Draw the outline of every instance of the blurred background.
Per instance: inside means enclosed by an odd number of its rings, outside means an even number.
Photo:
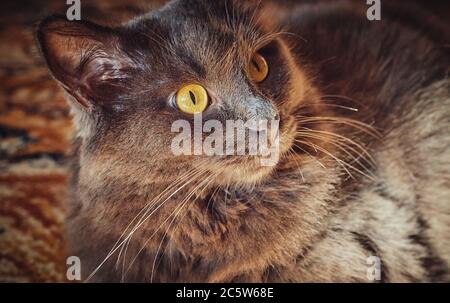
[[[68,7],[65,0],[2,0],[0,4],[0,281],[23,282],[65,281],[66,263],[66,248],[64,238],[64,219],[67,200],[67,169],[65,159],[68,152],[72,135],[72,128],[68,107],[61,91],[51,78],[38,53],[33,33],[38,21],[48,15],[55,13],[65,14]],[[99,22],[112,24],[127,20],[140,13],[161,5],[166,1],[124,0],[81,0],[83,19],[91,19]],[[446,25],[450,24],[450,0],[381,0],[386,2],[416,3]],[[310,2],[314,0],[283,0],[275,1],[277,5],[288,7],[299,2]],[[271,0],[262,0],[265,4]]]

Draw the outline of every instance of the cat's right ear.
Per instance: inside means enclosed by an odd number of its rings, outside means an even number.
[[[43,55],[53,76],[60,82],[66,91],[70,94],[85,108],[90,108],[94,106],[114,99],[114,92],[127,76],[127,65],[129,60],[120,50],[119,39],[113,29],[105,27],[86,21],[69,21],[63,16],[51,16],[41,22],[37,30],[37,38]]]

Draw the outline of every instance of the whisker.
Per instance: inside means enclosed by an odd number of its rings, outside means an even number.
[[[89,281],[98,271],[115,252],[125,243],[130,239],[136,230],[143,224],[143,220],[139,220],[139,224],[132,229],[132,231],[128,234],[126,238],[121,241],[121,239],[118,240],[111,250],[104,259],[93,271],[88,277],[85,281]],[[193,179],[192,178],[189,182],[186,183],[181,186],[161,203],[158,207],[151,212],[147,217],[146,213],[147,214],[149,210],[147,209],[144,213],[144,216],[146,216],[144,221],[146,220],[159,209],[161,208],[163,204],[190,183],[191,183]],[[157,203],[153,203],[151,202],[149,203],[154,205]]]
[[[307,150],[303,149],[300,145],[296,144],[292,145],[309,155],[310,159],[311,158],[319,164],[322,168],[326,169],[326,167],[318,158],[311,155]],[[310,141],[304,141],[296,140],[297,143],[301,143],[306,145],[312,148],[316,148],[312,146],[311,146],[309,142]],[[317,152],[319,151],[315,150],[316,153],[319,153]]]
[[[372,126],[360,121],[352,119],[340,117],[323,117],[319,116],[315,117],[310,117],[298,116],[301,120],[297,121],[300,123],[305,123],[309,124],[316,123],[330,123],[341,124],[349,126],[361,131],[377,139],[379,139],[383,136]]]
[[[355,179],[354,177],[348,169],[347,166],[349,166],[349,168],[353,168],[352,166],[348,164],[344,161],[335,156],[330,152],[324,148],[321,147],[308,141],[307,144],[305,141],[297,140],[295,141],[297,142],[309,145],[310,146],[314,146],[320,151],[327,155],[336,161],[347,173],[351,178]]]
[[[335,156],[327,150],[324,148],[309,142],[311,144],[316,146],[317,148],[318,149],[334,159],[337,163],[341,165],[349,175],[351,178],[355,179],[354,177],[347,168],[351,169],[366,177],[371,180],[374,180],[374,177],[369,175],[357,168],[350,164]]]
[[[305,179],[303,173],[301,169],[301,166],[297,159],[296,160],[295,154],[292,149],[294,147],[290,147],[292,148],[288,150],[288,155],[289,153],[290,157],[292,157],[297,165],[297,167],[298,169],[303,182],[305,182]]]
[[[376,161],[373,157],[368,151],[365,147],[351,139],[342,135],[337,134],[332,132],[318,130],[314,130],[307,128],[299,128],[304,130],[305,131],[300,131],[299,134],[306,133],[306,134],[310,133],[314,133],[331,137],[340,139],[358,148],[361,152],[365,154],[371,162],[371,163],[375,165]]]
[[[176,180],[163,191],[150,201],[133,219],[125,229],[124,231],[115,245],[117,245],[119,241],[120,241],[131,226],[138,217],[141,216],[141,219],[148,211],[152,209],[153,206],[157,204],[160,199],[168,192],[175,188],[179,185],[183,183],[185,179],[189,179],[191,176],[195,171],[195,169],[190,169],[192,170],[189,170],[183,175]],[[125,245],[123,245],[122,245],[118,255],[117,260],[116,266],[117,266],[121,256],[123,249]],[[131,239],[131,236],[127,241],[128,243]],[[139,224],[141,220],[139,220],[137,224]],[[126,244],[127,247],[129,245],[127,244]]]
[[[206,178],[196,187],[195,187],[185,199],[182,203],[184,205],[188,204],[189,201],[196,192],[198,190],[203,186],[206,188],[213,180],[213,178]],[[162,246],[162,244],[167,235],[170,228],[176,217],[176,215],[173,220],[171,222],[169,226],[163,236],[161,240],[156,253],[152,267],[150,282],[151,283],[153,282],[154,272],[159,252]],[[180,208],[180,210],[177,214],[182,210]]]
[[[340,142],[333,140],[329,142],[330,143],[349,156],[357,163],[363,168],[369,172],[370,172],[370,170],[365,164],[360,161],[360,159],[364,159],[360,153],[358,153],[353,149],[352,149],[346,145],[343,145],[346,147],[354,151],[358,156],[358,157],[351,153],[346,150],[346,148],[342,147]],[[310,134],[304,134],[301,136],[319,140],[324,139],[319,136]]]
[[[324,106],[328,107],[344,109],[354,112],[359,112],[359,110],[358,108],[341,105],[335,104],[329,104],[321,102],[316,102],[318,103],[310,103],[304,104],[299,107],[299,110],[305,108],[313,106]],[[325,101],[324,99],[323,101]]]
[[[196,186],[191,192],[191,194],[179,204],[168,218],[163,222],[160,225],[152,234],[141,247],[140,249],[133,259],[130,263],[125,273],[122,273],[122,279],[125,279],[124,278],[140,254],[145,248],[148,243],[158,232],[170,218],[173,214],[182,208],[183,208],[183,202],[191,197],[196,191],[200,186]],[[199,177],[203,175],[203,173],[207,172],[207,169],[200,169],[197,174],[191,177],[195,180]],[[213,178],[211,178],[211,183],[213,180]],[[205,178],[206,180],[209,178]]]

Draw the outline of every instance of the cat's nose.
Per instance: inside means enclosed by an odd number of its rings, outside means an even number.
[[[277,110],[274,106],[272,102],[259,98],[252,98],[247,100],[247,113],[246,118],[247,120],[245,124],[249,134],[254,134],[254,136],[263,137],[267,138],[269,143],[272,144],[271,136],[269,136],[272,127],[276,127],[273,122],[279,120],[279,115]]]
[[[267,121],[279,120],[279,116],[278,112],[273,103],[269,101],[262,98],[256,97],[251,97],[246,100],[245,105],[245,115],[246,120],[263,121]]]

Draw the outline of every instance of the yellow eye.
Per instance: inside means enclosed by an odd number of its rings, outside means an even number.
[[[269,67],[267,62],[263,56],[258,53],[255,53],[251,59],[249,68],[249,72],[250,76],[253,81],[258,83],[264,81],[266,78],[269,72]]]
[[[176,103],[179,109],[183,112],[190,114],[196,114],[201,113],[205,111],[208,105],[208,94],[205,88],[199,85],[195,84],[191,84],[183,87],[179,90],[176,96]]]

